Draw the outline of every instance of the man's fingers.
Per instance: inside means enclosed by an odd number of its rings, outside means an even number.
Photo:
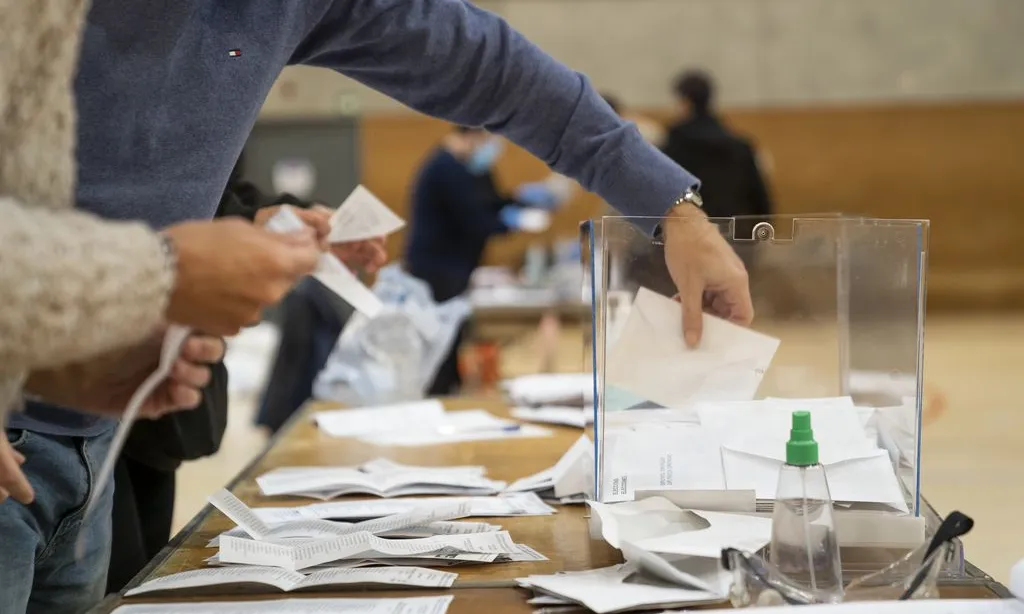
[[[170,376],[170,382],[197,389],[204,388],[209,382],[211,374],[209,367],[187,361],[179,358],[174,364]]]
[[[226,348],[224,340],[219,337],[204,335],[193,335],[186,342],[181,351],[181,358],[193,363],[210,364],[214,364],[218,362],[223,358]]]
[[[684,339],[688,347],[693,348],[698,346],[702,337],[703,321],[703,284],[699,275],[687,271],[684,284],[679,287],[681,304],[683,311],[683,325]]]
[[[26,460],[25,456],[16,450],[11,449],[12,455],[16,462],[20,465],[25,464]]]
[[[309,226],[314,229],[318,240],[324,240],[330,233],[331,228],[330,221],[331,211],[325,207],[321,206],[315,206],[309,209],[295,209],[296,214]]]
[[[171,382],[169,392],[172,409],[193,409],[199,405],[202,399],[201,391],[193,388]]]

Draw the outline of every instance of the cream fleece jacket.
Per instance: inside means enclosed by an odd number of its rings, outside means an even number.
[[[75,116],[72,86],[87,0],[0,0],[0,239],[0,425],[16,402],[27,372],[82,361],[94,355],[141,341],[162,321],[174,279],[157,234],[142,224],[108,222],[73,210]]]

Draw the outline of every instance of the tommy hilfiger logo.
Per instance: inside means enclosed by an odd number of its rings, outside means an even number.
[[[240,57],[242,54],[241,49],[232,49],[228,51],[228,55],[231,57]]]

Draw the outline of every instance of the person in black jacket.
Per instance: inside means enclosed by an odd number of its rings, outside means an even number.
[[[722,122],[713,110],[714,87],[709,76],[699,71],[689,71],[678,77],[674,88],[683,116],[669,131],[663,150],[672,160],[692,172],[702,180],[701,191],[705,210],[709,217],[766,216],[771,214],[772,208],[766,184],[758,167],[754,149],[748,140],[731,132]]]
[[[411,214],[404,262],[409,273],[425,282],[431,289],[435,302],[446,301],[467,291],[473,271],[479,265],[487,243],[491,237],[519,230],[530,231],[544,230],[534,226],[534,219],[546,226],[548,219],[542,209],[553,209],[560,204],[559,198],[540,182],[521,185],[514,195],[501,194],[495,183],[493,167],[501,153],[501,142],[483,129],[459,126],[447,134],[421,167],[413,187]],[[427,392],[430,396],[449,395],[457,392],[461,384],[457,361],[458,350],[465,333],[464,328],[459,331]]]

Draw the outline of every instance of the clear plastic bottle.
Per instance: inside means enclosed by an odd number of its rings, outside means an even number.
[[[773,516],[772,535],[769,554],[771,562],[794,582],[816,593],[825,601],[841,602],[843,593],[841,562],[833,514],[833,507],[824,468],[818,461],[818,444],[814,439],[809,411],[793,412],[790,439],[787,445],[787,461],[780,471]]]

